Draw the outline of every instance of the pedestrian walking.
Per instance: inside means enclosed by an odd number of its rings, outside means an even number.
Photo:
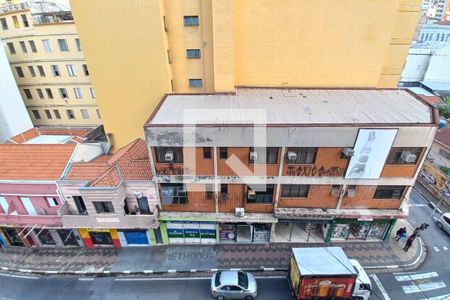
[[[410,247],[412,246],[413,242],[416,237],[413,233],[411,236],[409,236],[403,249],[403,250],[407,252]]]
[[[406,237],[407,232],[406,227],[402,227],[404,228],[400,228],[396,233],[396,241],[398,241],[403,238],[407,238]]]

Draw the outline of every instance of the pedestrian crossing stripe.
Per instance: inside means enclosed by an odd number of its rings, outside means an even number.
[[[444,250],[448,250],[448,249],[445,245],[443,248]]]
[[[431,278],[440,276],[435,272],[428,272],[430,273],[425,273],[409,275],[410,274],[406,275],[395,276],[395,279],[398,281],[402,281],[417,280]]]
[[[447,295],[443,295],[429,298],[424,298],[420,300],[450,300],[450,294],[445,294]]]
[[[439,252],[441,250],[437,247],[433,247],[436,252]]]
[[[436,289],[445,288],[446,286],[444,282],[443,281],[439,281],[437,282],[433,282],[429,283],[421,284],[414,285],[402,286],[402,288],[405,294],[415,293],[419,292],[423,292]]]

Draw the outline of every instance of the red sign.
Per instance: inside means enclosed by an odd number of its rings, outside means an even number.
[[[332,277],[314,278],[310,278],[306,277],[301,280],[300,284],[299,297],[298,299],[351,299],[352,295],[353,286],[355,281],[355,277]]]

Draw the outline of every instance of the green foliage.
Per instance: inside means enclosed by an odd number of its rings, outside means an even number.
[[[440,169],[443,173],[448,174],[450,174],[450,168],[444,167],[446,166],[441,166]]]
[[[448,104],[440,104],[438,107],[440,114],[446,118],[450,118],[450,105]]]

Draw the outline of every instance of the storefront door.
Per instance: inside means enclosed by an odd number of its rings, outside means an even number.
[[[147,235],[147,231],[143,230],[126,230],[128,231],[124,231],[124,234],[126,239],[127,245],[149,245],[149,241]]]
[[[92,241],[94,245],[113,245],[113,243],[111,235],[109,232],[91,231],[89,231]]]
[[[270,238],[271,226],[267,224],[256,224],[254,225],[253,226],[253,242],[260,243],[265,243],[270,241]]]
[[[68,229],[58,229],[57,231],[59,236],[61,240],[65,246],[79,246],[74,230]]]
[[[14,246],[21,246],[21,247],[25,246],[24,244],[18,235],[18,234],[15,228],[6,227],[2,227],[3,232],[4,232],[6,237],[11,245]]]
[[[48,229],[34,229],[34,233],[35,235],[42,245],[56,245],[56,242]]]
[[[250,225],[237,225],[237,236],[236,241],[239,242],[252,242],[252,226]]]

